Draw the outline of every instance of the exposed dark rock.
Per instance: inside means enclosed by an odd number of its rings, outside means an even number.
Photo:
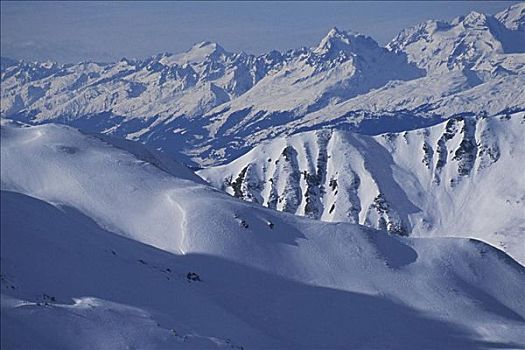
[[[187,280],[190,281],[201,281],[200,277],[197,273],[193,272],[188,272],[186,276]]]

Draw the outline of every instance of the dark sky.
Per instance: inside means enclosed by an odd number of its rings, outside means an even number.
[[[124,57],[140,58],[163,52],[181,52],[190,48],[194,43],[202,41],[216,41],[229,51],[243,51],[257,54],[274,49],[283,50],[305,46],[315,46],[332,26],[369,35],[384,45],[403,28],[431,19],[449,19],[475,11],[493,14],[517,2],[512,1],[390,2],[163,2],[79,2],[9,2],[1,1],[1,46],[2,56],[33,60],[53,60],[61,62],[75,62],[83,60],[110,61]]]

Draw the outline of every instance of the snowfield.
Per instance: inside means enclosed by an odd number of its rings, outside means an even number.
[[[153,152],[139,151],[140,146],[119,143],[117,148],[109,139],[86,135],[70,127],[58,125],[22,126],[4,121],[1,135],[2,221],[1,235],[2,313],[2,347],[95,348],[298,348],[414,349],[521,348],[525,346],[525,269],[502,252],[478,240],[454,238],[404,238],[352,224],[322,222],[275,211],[236,199],[207,185],[186,170],[163,162]],[[151,161],[144,161],[146,152]]]
[[[455,236],[481,239],[505,251],[525,265],[525,140],[525,112],[482,118],[470,115],[450,119],[431,127],[402,132],[371,136],[331,129],[324,129],[302,133],[265,142],[231,163],[198,171],[199,175],[216,187],[242,199],[275,209],[326,221],[356,223],[402,235],[425,236]]]
[[[525,3],[519,3],[493,16],[473,12],[447,22],[431,20],[402,31],[385,48],[366,35],[334,28],[314,47],[256,55],[229,52],[216,43],[202,41],[180,55],[166,53],[139,60],[124,58],[118,62],[62,64],[1,59],[1,197],[1,349],[381,349],[406,350],[525,349]]]

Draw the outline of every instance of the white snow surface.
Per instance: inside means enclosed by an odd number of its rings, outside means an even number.
[[[165,164],[153,154],[123,143],[118,145],[62,125],[21,126],[4,120],[1,131],[1,301],[1,348],[104,349],[218,348],[227,349],[309,348],[396,349],[456,349],[523,348],[525,344],[525,269],[504,253],[478,240],[454,238],[403,238],[349,223],[327,223],[278,212],[234,198],[204,184],[181,167]],[[187,280],[188,271],[198,273],[200,281]],[[418,143],[418,134],[413,132],[407,139]]]
[[[525,3],[519,3],[493,16],[473,12],[448,22],[431,20],[400,32],[385,48],[361,34],[334,28],[314,47],[256,55],[229,52],[216,43],[200,42],[181,55],[165,53],[142,60],[125,59],[111,63],[87,62],[61,65],[53,62],[23,62],[1,57],[1,348],[90,349],[431,349],[525,349],[525,84]],[[181,163],[205,168],[196,174]]]
[[[446,236],[469,237],[483,240],[505,251],[525,265],[525,123],[525,113],[518,113],[488,117],[469,116],[454,118],[431,127],[402,132],[371,136],[331,129],[324,129],[296,134],[290,137],[280,138],[263,143],[229,164],[200,170],[198,174],[214,186],[237,197],[275,209],[326,221],[356,223],[404,235],[423,236]]]
[[[515,54],[513,63],[508,63],[515,68],[523,67],[525,47],[525,32],[517,27],[524,24],[524,17],[518,18],[515,13],[523,9],[525,4],[521,3],[514,6],[493,17],[477,12],[472,12],[448,22],[431,20],[411,28],[405,29],[393,40],[388,45],[389,49],[406,53],[411,61],[431,73],[442,73],[452,70],[461,70],[471,74],[481,80],[485,80],[502,70],[502,66],[493,64],[492,60],[506,54]],[[507,67],[507,72],[512,71],[512,67]]]
[[[92,132],[100,132],[143,142],[173,154],[183,153],[186,162],[202,166],[223,164],[234,159],[262,141],[328,125],[373,134],[402,130],[408,125],[424,126],[463,113],[494,115],[509,111],[525,110],[525,38],[523,9],[525,5],[521,2],[494,16],[474,12],[447,22],[431,20],[401,32],[383,49],[372,38],[334,28],[315,47],[294,49],[284,52],[273,51],[259,56],[229,52],[216,43],[202,41],[183,54],[162,54],[143,60],[123,60],[113,63],[85,63],[62,65],[52,63],[24,62],[2,59],[1,116],[34,124],[60,122]]]

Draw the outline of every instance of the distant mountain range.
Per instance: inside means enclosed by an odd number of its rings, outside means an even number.
[[[494,115],[525,110],[525,95],[519,87],[525,86],[525,37],[523,12],[525,6],[522,2],[492,17],[474,12],[449,22],[430,21],[403,31],[384,48],[368,37],[333,28],[315,48],[302,48],[285,52],[272,51],[260,56],[228,52],[216,43],[202,42],[182,54],[162,54],[143,60],[127,60],[106,64],[92,62],[64,65],[48,62],[21,62],[2,58],[1,71],[1,116],[31,123],[60,122],[94,132],[100,132],[147,143],[177,156],[186,163],[198,166],[218,165],[232,160],[263,140],[304,131],[327,127],[374,134],[431,125],[459,114]]]

